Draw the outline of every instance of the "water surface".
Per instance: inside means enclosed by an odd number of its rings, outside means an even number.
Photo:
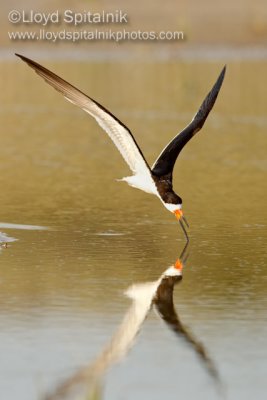
[[[105,134],[90,117],[67,102],[20,62],[2,61],[0,65],[1,79],[1,97],[0,194],[0,233],[18,239],[0,250],[0,325],[0,398],[30,400],[51,389],[82,366],[90,364],[116,330],[129,306],[129,300],[122,294],[130,284],[157,280],[164,270],[175,262],[184,245],[184,237],[172,215],[165,210],[157,199],[115,180],[130,173],[121,157]],[[184,149],[175,168],[174,187],[183,199],[185,212],[190,224],[190,256],[183,272],[183,281],[174,290],[174,304],[181,320],[205,346],[224,383],[228,399],[265,399],[267,358],[266,291],[266,189],[267,99],[266,61],[229,62],[226,78],[218,100],[203,130]],[[218,75],[223,64],[197,61],[149,63],[72,61],[63,63],[46,60],[45,64],[103,104],[132,129],[150,164],[170,139],[189,122]],[[211,399],[220,398],[212,380],[192,349],[165,328],[157,315],[152,312],[147,318],[133,348],[123,363],[111,369],[102,381],[103,399]],[[17,229],[20,224],[50,228],[46,230]]]

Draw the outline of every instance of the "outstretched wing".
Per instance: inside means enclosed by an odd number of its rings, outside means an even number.
[[[205,122],[215,102],[223,82],[226,69],[226,65],[221,72],[218,78],[211,91],[210,91],[201,105],[198,111],[188,126],[173,139],[164,149],[152,167],[152,173],[158,176],[163,176],[167,174],[172,173],[176,160],[179,154],[188,141],[201,129]]]
[[[129,129],[111,113],[101,105],[61,78],[52,72],[35,62],[21,55],[15,54],[19,57],[31,67],[40,76],[49,84],[62,94],[63,94],[65,98],[85,111],[95,118],[99,125],[104,129],[120,152],[122,156],[134,174],[143,175],[145,170],[150,172],[150,169],[141,151]]]
[[[215,380],[220,385],[220,379],[215,365],[213,361],[209,356],[203,344],[201,344],[181,322],[177,313],[174,306],[173,297],[173,293],[174,287],[177,283],[181,281],[182,276],[168,276],[166,275],[162,280],[159,286],[158,286],[156,294],[154,298],[154,303],[158,312],[160,316],[169,328],[174,332],[176,336],[184,339],[196,353],[200,360],[206,368],[209,373]]]

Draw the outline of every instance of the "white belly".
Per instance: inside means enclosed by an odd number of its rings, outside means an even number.
[[[151,174],[143,174],[141,175],[135,175],[128,177],[123,178],[120,180],[125,181],[129,184],[129,185],[136,188],[148,193],[153,194],[159,197],[159,194],[156,187],[155,183],[150,175]]]

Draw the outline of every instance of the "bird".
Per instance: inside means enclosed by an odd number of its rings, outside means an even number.
[[[26,63],[41,77],[50,85],[59,92],[69,101],[82,109],[93,117],[100,126],[108,135],[115,145],[130,168],[132,175],[121,179],[133,187],[154,195],[158,197],[167,210],[174,214],[176,218],[179,222],[184,233],[187,243],[190,239],[185,226],[189,226],[182,209],[182,198],[173,191],[173,171],[176,160],[183,148],[187,143],[203,126],[208,116],[214,105],[223,82],[226,70],[226,66],[224,66],[217,79],[214,85],[202,103],[197,112],[189,124],[170,141],[160,154],[154,163],[151,168],[147,162],[140,148],[128,127],[102,105],[51,71],[34,61],[22,55],[15,53],[20,59]]]

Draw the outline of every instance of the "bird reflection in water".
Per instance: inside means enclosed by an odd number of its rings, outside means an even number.
[[[110,367],[123,359],[127,354],[134,343],[135,339],[151,309],[155,307],[159,315],[166,324],[179,338],[183,338],[190,346],[194,351],[207,371],[217,384],[220,383],[218,374],[215,366],[212,360],[208,355],[204,345],[199,342],[188,330],[181,322],[175,309],[173,299],[173,294],[174,286],[182,280],[182,272],[186,261],[188,257],[188,242],[175,264],[165,270],[158,280],[139,284],[135,284],[131,286],[126,290],[125,294],[132,300],[132,304],[126,313],[122,322],[110,341],[91,364],[80,369],[69,378],[62,383],[50,394],[45,396],[44,400],[76,399],[78,395],[78,399],[101,399],[102,386],[101,384],[103,376]]]

